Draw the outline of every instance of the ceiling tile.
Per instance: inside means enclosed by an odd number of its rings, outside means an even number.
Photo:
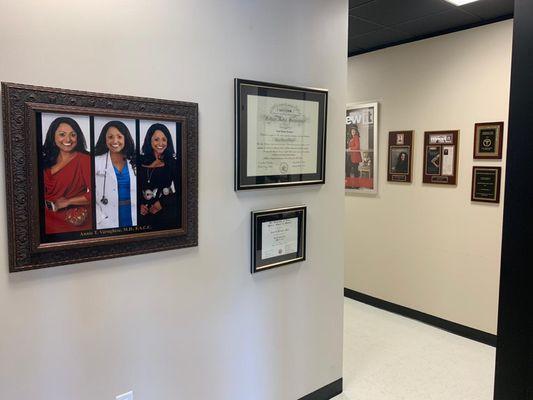
[[[356,46],[364,49],[368,49],[387,44],[392,44],[404,40],[409,39],[411,35],[386,28],[377,31],[371,32],[367,34],[356,36],[350,38],[350,43],[354,46]]]
[[[514,6],[514,0],[482,0],[473,3],[462,6],[460,8],[468,12],[473,13],[479,16],[484,19],[493,19],[502,16],[506,15],[513,14]]]
[[[355,17],[349,16],[349,31],[348,36],[351,37],[357,35],[365,34],[382,28],[384,27],[365,21]]]
[[[441,13],[414,20],[395,26],[396,28],[416,36],[428,35],[437,32],[449,30],[474,23],[481,22],[481,18],[472,15],[459,10],[452,10]]]
[[[513,14],[513,0],[482,0],[459,7],[455,6],[444,0],[350,0],[349,21],[349,48],[353,53],[359,49],[370,49],[378,47],[384,47],[422,36],[428,36],[454,29],[458,29]]]
[[[350,39],[349,41],[348,46],[348,54],[351,54],[356,52],[360,52],[364,50],[356,45],[351,43]]]
[[[374,1],[376,0],[349,0],[349,8],[351,9],[353,8],[361,5],[367,3]]]
[[[454,6],[442,0],[375,0],[355,8],[350,9],[350,15],[362,18],[375,23],[383,25],[394,25],[435,13],[451,10]]]

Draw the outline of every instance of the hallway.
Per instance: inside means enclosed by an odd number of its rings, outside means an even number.
[[[344,316],[344,392],[333,400],[492,400],[493,394],[495,348],[444,331],[358,302],[345,297]]]

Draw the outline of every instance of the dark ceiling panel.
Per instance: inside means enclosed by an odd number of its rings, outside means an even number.
[[[409,39],[412,36],[406,33],[400,32],[386,28],[363,35],[361,35],[350,38],[350,42],[355,46],[365,49],[370,49],[393,41],[397,41]]]
[[[349,39],[348,42],[348,47],[349,53],[358,52],[364,51],[365,50],[361,48],[356,45],[354,40],[353,39]]]
[[[427,17],[414,20],[395,26],[398,29],[409,33],[415,36],[419,36],[428,35],[437,32],[449,30],[458,27],[481,22],[481,18],[464,12],[460,10],[445,11],[447,12],[432,15]]]
[[[350,9],[361,5],[367,3],[369,3],[376,0],[349,0],[349,7]]]
[[[480,0],[476,2],[458,7],[444,0],[349,0],[349,55],[353,55],[406,42],[438,35],[443,33],[467,29],[511,17],[514,9],[514,0]]]
[[[508,15],[513,13],[514,7],[514,0],[481,0],[476,2],[461,6],[462,9],[468,12],[473,13],[479,16],[484,19],[493,19],[504,15]]]
[[[350,16],[349,19],[349,34],[348,32],[349,37],[364,34],[384,28],[382,26],[374,24],[358,18]]]
[[[452,9],[453,5],[441,0],[375,0],[355,8],[350,9],[350,15],[358,17],[383,25],[391,26],[428,15],[441,12]]]

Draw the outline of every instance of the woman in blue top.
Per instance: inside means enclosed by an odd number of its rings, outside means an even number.
[[[133,226],[137,225],[137,200],[135,168],[135,146],[128,128],[122,121],[110,121],[104,125],[95,147],[95,173],[96,215],[96,229],[102,229]]]

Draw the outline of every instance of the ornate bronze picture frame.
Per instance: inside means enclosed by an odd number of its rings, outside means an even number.
[[[9,83],[2,83],[9,252],[9,265],[12,272],[188,247],[197,246],[198,195],[198,105],[193,103],[66,90]]]

